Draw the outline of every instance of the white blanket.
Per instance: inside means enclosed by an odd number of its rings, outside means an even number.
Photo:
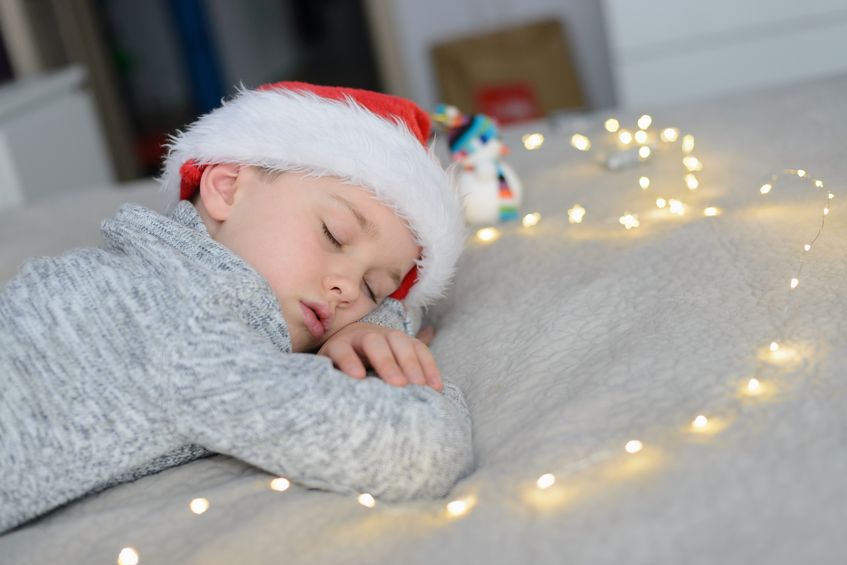
[[[568,146],[571,132],[596,127],[611,113],[509,130],[507,140],[514,153],[508,158],[526,184],[525,212],[541,212],[537,227],[504,226],[497,242],[470,244],[450,297],[431,314],[438,326],[433,348],[443,372],[463,388],[473,415],[477,469],[445,500],[365,507],[352,498],[293,486],[285,492],[271,491],[268,476],[236,460],[215,456],[89,497],[0,538],[0,561],[14,563],[114,563],[123,547],[134,547],[144,563],[709,563],[837,563],[847,554],[844,520],[847,497],[847,423],[844,376],[847,359],[847,213],[846,209],[847,77],[787,88],[754,92],[652,111],[657,125],[675,125],[696,136],[695,154],[705,163],[696,193],[685,189],[681,156],[665,151],[643,167],[610,173]],[[810,179],[779,177],[767,197],[758,192],[772,174],[801,166],[826,186],[815,189]],[[826,189],[835,193],[823,232],[809,253],[802,252],[819,227]],[[690,209],[679,218],[653,204],[658,196],[685,200]],[[520,135],[541,130],[548,138],[541,149],[528,153],[520,144]],[[444,505],[455,498],[471,503],[469,512],[450,518]],[[569,225],[566,210],[578,202],[588,211],[582,224]],[[628,232],[617,221],[625,211],[637,213],[642,226]],[[208,498],[211,508],[199,517],[188,509],[193,497]],[[535,482],[543,473],[555,474],[556,484],[542,491]],[[760,395],[743,393],[751,377],[760,379]],[[630,455],[623,447],[631,440],[641,440],[644,450]],[[702,413],[709,421],[699,433],[690,423]],[[803,258],[805,262],[797,289],[788,288]],[[723,215],[703,217],[705,206],[721,207]],[[640,174],[652,178],[648,191],[637,187]],[[639,114],[615,114],[623,122],[632,123]]]

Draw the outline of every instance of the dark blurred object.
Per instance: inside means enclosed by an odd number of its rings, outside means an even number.
[[[343,86],[382,91],[382,85],[379,77],[369,29],[363,5],[361,0],[290,0],[296,30],[304,47],[296,78],[303,81],[334,86]]]
[[[0,30],[0,84],[12,80],[14,76],[8,57],[3,39],[2,30]]]
[[[465,113],[483,113],[496,118],[502,124],[539,118],[562,109],[579,109],[585,106],[583,91],[574,69],[564,30],[559,20],[547,20],[479,35],[459,38],[436,45],[432,51],[442,101],[458,107]]]

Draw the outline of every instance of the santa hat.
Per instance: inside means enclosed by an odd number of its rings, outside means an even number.
[[[162,186],[172,197],[172,202],[191,198],[197,190],[204,167],[210,164],[232,163],[336,177],[368,190],[406,222],[423,251],[393,296],[410,306],[426,306],[443,295],[452,277],[466,237],[460,198],[433,151],[426,145],[430,130],[430,120],[427,114],[412,102],[402,98],[359,89],[320,86],[295,82],[281,82],[263,86],[255,90],[240,90],[235,97],[172,137],[161,178]]]

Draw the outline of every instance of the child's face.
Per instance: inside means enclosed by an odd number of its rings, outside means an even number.
[[[224,218],[213,222],[210,231],[215,239],[241,257],[267,280],[275,293],[288,326],[294,352],[314,351],[337,331],[364,316],[398,288],[403,277],[413,266],[420,249],[407,225],[388,207],[378,201],[363,188],[352,186],[332,177],[310,178],[298,173],[284,173],[273,179],[251,167],[239,168],[233,184],[232,200]]]

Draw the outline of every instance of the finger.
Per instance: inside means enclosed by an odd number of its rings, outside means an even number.
[[[422,328],[418,333],[416,337],[422,342],[427,345],[430,344],[434,336],[435,331],[433,326],[429,325]]]
[[[418,351],[415,346],[417,342],[412,338],[401,332],[393,333],[388,334],[388,342],[398,363],[406,378],[414,384],[425,385],[426,383],[425,375],[418,358]]]
[[[418,357],[426,379],[427,384],[436,390],[440,391],[444,388],[440,373],[431,350],[419,342],[416,346]]]
[[[374,333],[365,336],[362,342],[362,349],[370,364],[378,376],[390,384],[397,386],[404,386],[408,383],[396,361],[387,340],[383,334]]]
[[[365,377],[366,371],[364,365],[352,346],[346,342],[337,342],[328,347],[324,354],[329,357],[337,368],[353,378],[361,379]]]

